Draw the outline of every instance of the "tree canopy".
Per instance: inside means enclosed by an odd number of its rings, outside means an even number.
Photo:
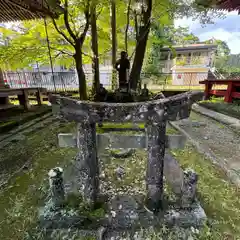
[[[187,16],[191,16],[194,18],[199,18],[202,24],[211,22],[212,18],[216,16],[220,17],[222,14],[214,10],[210,10],[197,4],[193,1],[190,2],[182,0],[165,0],[161,1],[155,0],[114,0],[116,5],[116,22],[117,48],[119,52],[125,49],[128,51],[129,56],[133,57],[130,79],[134,88],[139,78],[145,53],[152,45],[155,47],[167,43],[172,44],[183,41],[191,43],[195,42],[199,39],[192,34],[186,34],[184,27],[177,30],[172,28],[173,20],[178,17]],[[111,3],[107,0],[62,0],[63,14],[56,20],[52,19],[46,21],[51,51],[55,65],[75,66],[78,72],[79,79],[84,78],[84,72],[81,64],[90,63],[94,59],[91,42],[91,22],[90,24],[93,4],[96,14],[99,57],[100,61],[106,58],[110,57],[110,52],[112,48],[111,21]],[[1,26],[0,31],[4,40],[7,40],[8,44],[4,46],[0,47],[0,67],[6,69],[19,69],[27,67],[37,62],[40,65],[45,65],[49,63],[49,58],[47,49],[46,32],[43,21],[39,20],[30,22],[23,22],[15,29],[9,29]],[[169,27],[167,38],[158,37],[162,34],[157,29],[164,31]],[[82,86],[86,83],[82,80]]]

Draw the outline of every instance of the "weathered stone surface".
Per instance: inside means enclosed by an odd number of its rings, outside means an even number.
[[[240,131],[240,123],[236,123],[238,124],[232,124],[229,126],[237,130],[238,131]]]
[[[183,119],[179,121],[179,126],[184,127],[188,127],[186,126],[193,127],[197,127],[206,126],[206,123],[197,121],[193,121],[188,118],[187,119]]]
[[[234,126],[235,125],[240,125],[240,120],[217,112],[206,108],[201,106],[197,104],[193,104],[192,107],[193,110],[213,119],[225,124]]]
[[[196,199],[197,186],[198,176],[192,169],[186,169],[184,172],[184,182],[182,191],[181,202],[181,207],[190,207],[192,204]]]
[[[164,223],[168,226],[172,226],[176,225],[180,227],[199,227],[203,226],[207,219],[206,215],[203,209],[198,202],[193,203],[191,208],[185,209],[173,209],[161,212],[157,215],[151,214],[140,204],[136,200],[134,196],[128,196],[122,195],[114,198],[110,203],[110,218],[109,227],[112,229],[138,229],[141,227],[145,228],[151,226],[160,226]]]
[[[111,200],[110,204],[109,202],[110,208],[110,220],[112,228],[123,229],[132,227],[132,226],[137,224],[139,217],[138,212],[139,206],[135,199],[131,196],[124,195],[122,196],[118,196]]]
[[[108,225],[108,218],[91,219],[83,215],[82,215],[77,211],[73,209],[69,209],[65,208],[54,210],[51,205],[51,203],[47,203],[45,207],[40,209],[39,214],[39,223],[41,227],[41,228],[48,229],[66,229],[70,228],[75,229],[93,230],[93,231],[98,229],[99,227]]]
[[[73,228],[79,227],[80,229],[83,224],[84,221],[86,221],[86,218],[78,215],[77,213],[72,210],[52,210],[47,204],[44,208],[40,209],[39,220],[40,225],[42,228],[51,229],[64,229],[72,227]]]
[[[174,193],[180,196],[182,193],[184,181],[184,173],[181,167],[177,161],[169,152],[165,153],[164,162],[164,175],[167,181],[171,187]]]
[[[118,122],[127,122],[131,121],[136,122],[144,122],[149,121],[149,115],[154,122],[159,122],[163,120],[163,112],[167,112],[168,120],[172,121],[181,119],[189,117],[191,106],[193,102],[201,99],[203,94],[202,92],[188,92],[186,93],[180,94],[167,98],[144,102],[130,103],[101,103],[83,101],[79,101],[72,99],[55,95],[52,96],[51,101],[52,105],[58,105],[59,108],[55,107],[56,111],[59,109],[59,115],[71,121],[81,122],[85,121],[92,122],[99,122],[100,119],[109,121]]]
[[[181,94],[168,98],[155,100],[146,102],[130,103],[99,103],[83,101],[78,101],[68,98],[56,96],[51,97],[53,105],[59,106],[59,116],[69,120],[79,122],[78,127],[78,133],[76,140],[68,135],[62,135],[66,140],[60,139],[60,146],[68,146],[70,145],[79,147],[79,152],[76,158],[76,167],[81,173],[81,175],[84,197],[86,201],[94,203],[98,195],[99,183],[99,170],[97,154],[97,146],[99,149],[108,147],[113,148],[143,148],[147,147],[148,153],[147,174],[147,195],[146,204],[149,210],[155,212],[161,207],[163,198],[163,180],[164,158],[165,148],[168,146],[173,147],[177,147],[183,142],[180,136],[170,137],[166,138],[166,124],[167,120],[176,120],[189,117],[192,103],[202,97],[202,93],[198,92],[190,92]],[[103,120],[118,122],[145,122],[146,136],[135,136],[107,135],[102,134],[96,137],[96,130],[95,125],[99,120]]]
[[[135,150],[136,149],[131,149],[131,148],[129,149],[117,149],[118,151],[112,149],[108,149],[110,153],[110,155],[116,158],[126,158],[134,154]]]
[[[166,120],[156,125],[146,125],[146,131],[148,148],[147,173],[146,172],[147,194],[146,205],[148,209],[154,212],[158,210],[158,209],[162,207],[163,193],[163,173],[164,165],[165,145],[166,139],[165,141],[166,131]]]
[[[51,195],[51,199],[53,206],[53,208],[59,208],[63,206],[65,198],[65,195],[63,181],[63,169],[62,169],[58,167],[57,168],[51,169],[48,174],[49,178],[50,191]]]
[[[77,147],[77,141],[76,136],[73,135],[75,134],[67,133],[62,133],[58,134],[58,143],[59,147]]]
[[[103,151],[107,148],[116,149],[122,149],[126,148],[130,149],[147,148],[147,140],[146,136],[142,135],[134,135],[130,136],[115,134],[104,133],[102,134],[97,134],[97,147],[98,151]],[[171,149],[179,149],[184,148],[186,140],[186,137],[182,135],[167,135],[166,138],[166,142],[165,147]],[[75,134],[67,133],[62,133],[58,134],[58,139],[59,147],[77,147],[77,140],[76,136],[73,135]]]
[[[207,217],[204,210],[197,201],[191,208],[187,209],[176,210],[172,210],[168,211],[168,213],[164,215],[164,222],[169,226],[178,225],[176,226],[187,227],[192,227],[190,226],[196,227],[200,227],[204,225],[206,223]]]
[[[119,166],[118,166],[115,171],[116,174],[118,179],[122,179],[125,173],[125,171],[123,167]]]
[[[183,208],[191,207],[191,206],[196,200],[197,183],[198,177],[196,173],[191,169],[186,169],[184,172],[181,167],[177,161],[171,154],[167,153],[165,154],[164,165],[164,176],[179,200],[180,200],[180,206]]]
[[[93,203],[96,201],[99,190],[99,166],[97,154],[96,135],[96,127],[94,123],[83,122],[78,124],[77,147],[79,148],[79,152],[76,158],[76,165],[81,166],[80,170],[83,178],[84,179],[82,189],[84,194],[84,198],[86,202]]]

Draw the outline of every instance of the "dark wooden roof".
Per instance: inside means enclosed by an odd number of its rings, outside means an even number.
[[[0,22],[6,22],[15,21],[28,20],[42,18],[52,15],[53,17],[57,17],[58,14],[61,8],[60,7],[60,1],[58,0],[52,1],[54,0],[0,0]],[[51,1],[51,6],[50,4]]]
[[[240,1],[238,0],[219,0],[216,4],[219,9],[225,10],[232,11],[236,10],[240,12]]]

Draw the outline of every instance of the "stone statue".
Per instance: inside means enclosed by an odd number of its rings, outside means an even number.
[[[127,53],[124,51],[121,52],[121,57],[116,63],[115,67],[119,74],[119,87],[120,89],[124,88],[128,88],[128,77],[130,66],[130,61],[129,61]]]

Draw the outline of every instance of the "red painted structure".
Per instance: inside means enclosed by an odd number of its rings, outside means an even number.
[[[233,98],[237,98],[240,99],[240,79],[238,80],[229,80],[225,79],[227,80],[206,80],[198,82],[201,84],[205,84],[205,100],[207,100],[211,97],[209,96],[224,96],[224,101],[230,103],[232,102]],[[214,90],[212,89],[214,85],[227,85],[227,90]]]

